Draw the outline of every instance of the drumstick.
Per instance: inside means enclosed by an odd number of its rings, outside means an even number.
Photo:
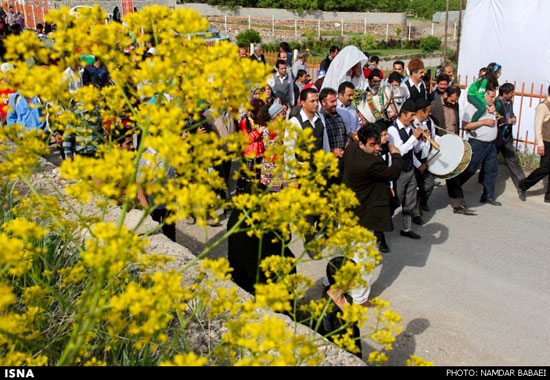
[[[427,132],[422,129],[421,129],[424,136],[430,143],[432,147],[436,150],[438,150],[440,149],[440,145],[435,142],[430,136]],[[420,124],[415,121],[413,124],[415,127],[416,128],[420,128]]]

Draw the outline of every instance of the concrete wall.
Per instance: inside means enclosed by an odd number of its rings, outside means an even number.
[[[433,15],[432,19],[432,22],[444,24],[445,22],[445,12],[437,12]],[[459,23],[458,22],[459,11],[450,11],[449,14],[448,20],[449,24]],[[464,15],[464,10],[462,15],[463,17]]]
[[[337,12],[309,11],[298,13],[282,9],[256,8],[246,8],[238,7],[234,10],[230,9],[223,9],[205,4],[197,3],[187,3],[176,6],[195,9],[204,16],[218,16],[249,17],[259,17],[272,18],[273,15],[278,20],[293,20],[297,19],[306,20],[324,20],[328,21],[355,20],[362,20],[367,19],[367,23],[382,24],[406,24],[406,13],[384,13],[362,12]]]

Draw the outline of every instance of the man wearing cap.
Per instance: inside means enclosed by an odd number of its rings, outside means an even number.
[[[326,71],[324,70],[319,70],[317,73],[317,79],[314,83],[315,87],[318,89],[322,88],[325,76],[326,76]]]
[[[433,190],[435,183],[435,177],[427,169],[426,163],[431,149],[431,144],[423,135],[421,138],[421,151],[414,153],[420,165],[414,167],[415,175],[418,187],[417,201],[412,222],[421,225],[425,223],[421,217],[422,211],[429,211],[427,202]],[[420,99],[415,102],[417,112],[413,124],[433,138],[435,135],[434,121],[430,118],[431,112],[431,106],[429,101],[425,99]]]
[[[421,98],[428,99],[428,92],[424,83],[423,78],[425,74],[424,67],[422,60],[415,58],[410,61],[408,67],[409,72],[410,76],[403,81],[402,85],[405,95],[405,99],[410,99],[414,102]]]
[[[321,70],[328,71],[328,69],[333,60],[339,52],[341,50],[336,46],[331,46],[329,51],[329,55],[320,63],[320,65],[319,69]]]
[[[389,140],[401,153],[402,157],[402,170],[400,175],[395,184],[395,191],[398,198],[401,203],[403,219],[400,235],[415,239],[422,238],[412,230],[412,218],[417,199],[417,184],[413,168],[421,165],[413,153],[420,151],[421,147],[419,143],[419,138],[422,132],[420,128],[414,128],[413,123],[417,111],[415,103],[409,99],[403,105],[400,110],[398,117],[392,125],[388,128]]]
[[[269,78],[267,82],[272,89],[275,96],[280,99],[282,103],[288,106],[295,104],[294,91],[294,85],[290,77],[287,72],[287,64],[285,60],[278,60],[276,63],[276,67],[277,71],[273,74],[272,78]]]
[[[298,57],[296,61],[292,67],[292,75],[295,79],[297,76],[297,74],[299,70],[305,70],[307,73],[307,66],[306,62],[308,57],[308,55],[307,51],[301,51],[298,53]]]
[[[356,140],[356,132],[360,129],[359,118],[357,112],[355,108],[352,103],[354,97],[354,93],[355,87],[351,82],[346,81],[342,82],[338,88],[338,93],[337,108],[346,111],[339,114],[341,115],[345,125],[347,133],[351,140]]]

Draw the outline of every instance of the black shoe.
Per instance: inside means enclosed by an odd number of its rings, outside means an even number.
[[[413,231],[411,230],[407,231],[401,230],[400,233],[401,236],[410,237],[408,238],[415,239],[421,239],[421,236],[417,234]]]
[[[480,203],[493,205],[494,206],[502,206],[502,203],[492,199],[480,199]]]
[[[525,190],[524,190],[520,188],[518,190],[518,195],[520,200],[522,201],[526,201],[526,199]],[[546,202],[546,199],[545,200]]]
[[[457,214],[467,215],[472,216],[477,215],[474,211],[470,209],[463,205],[462,206],[454,207],[453,210],[454,213]]]
[[[420,216],[416,216],[412,218],[412,222],[418,225],[423,225],[424,223],[424,222]]]
[[[550,203],[550,196],[546,196],[545,194],[544,201],[546,203]]]
[[[381,253],[385,253],[390,252],[390,250],[388,246],[385,241],[381,241],[379,244],[379,250]]]

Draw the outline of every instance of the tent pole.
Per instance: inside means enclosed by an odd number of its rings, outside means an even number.
[[[443,63],[444,65],[447,61],[447,43],[448,23],[449,4],[449,0],[446,0],[446,4],[445,23],[444,42],[443,59]]]
[[[456,54],[458,60],[458,58],[460,50],[461,30],[462,26],[462,20],[463,4],[463,0],[460,0],[459,5],[458,27],[458,36]]]

